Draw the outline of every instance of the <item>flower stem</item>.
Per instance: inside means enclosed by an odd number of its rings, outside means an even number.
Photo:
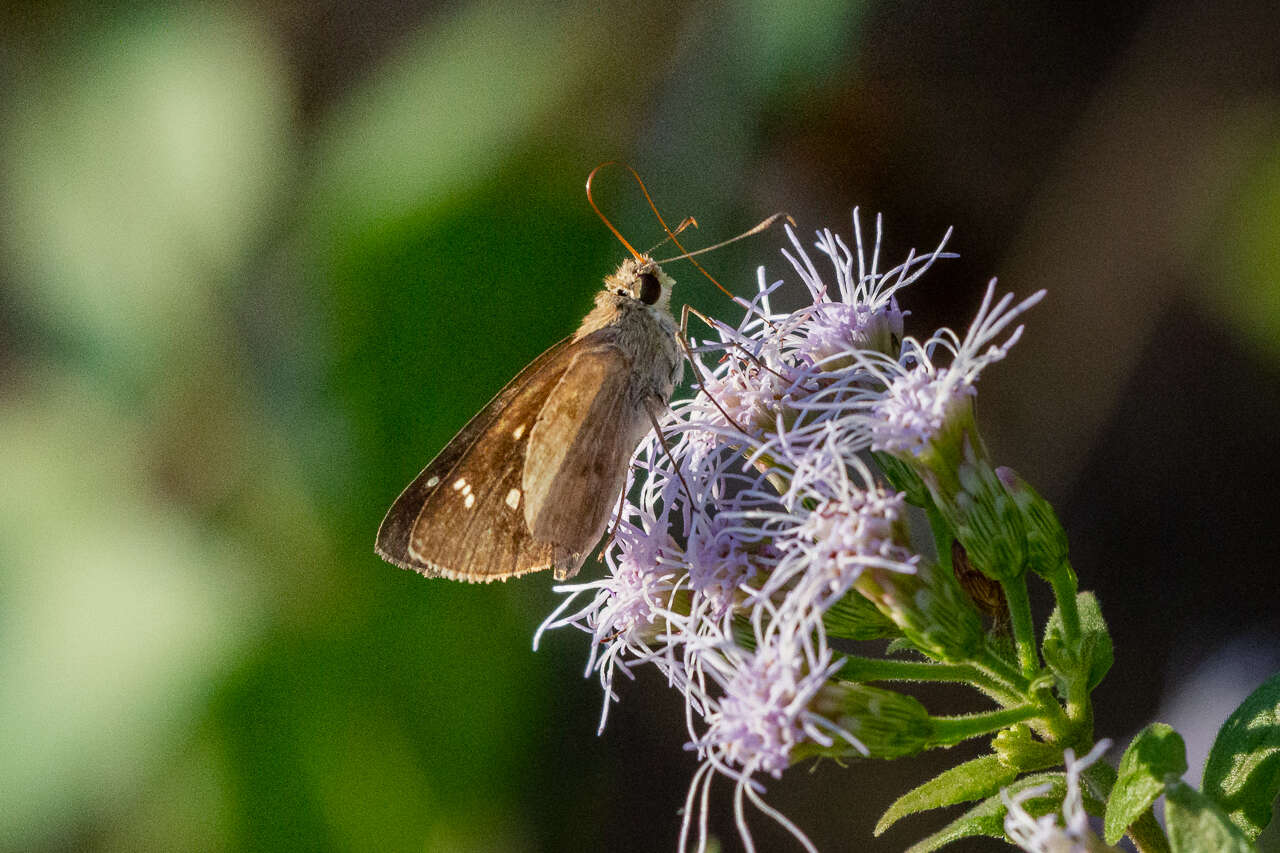
[[[934,746],[951,746],[964,740],[985,735],[1040,715],[1041,710],[1036,704],[1028,704],[1010,708],[964,715],[932,717],[934,728]]]
[[[1072,723],[1047,687],[1033,691],[1032,682],[997,653],[988,649],[983,651],[973,663],[976,669],[1003,687],[1005,691],[1019,697],[1019,703],[1033,704],[1039,709],[1036,715],[1040,722],[1033,722],[1032,727],[1043,736],[1055,742],[1067,741],[1073,728]],[[995,696],[1003,705],[1013,705],[1007,699]]]
[[[989,649],[983,649],[973,663],[978,670],[1004,689],[1008,693],[1025,698],[1029,697],[1030,681],[1020,673],[1002,657]]]
[[[1011,626],[1022,674],[1029,678],[1034,676],[1040,667],[1035,641],[1035,633],[1027,587],[1024,575],[1012,580],[1004,580],[1000,582],[1007,601],[1011,622]]]
[[[843,679],[861,682],[875,681],[958,682],[970,682],[980,677],[980,673],[971,665],[854,657],[848,657],[839,675]]]
[[[1078,648],[1081,634],[1081,626],[1077,603],[1078,586],[1076,576],[1070,564],[1064,560],[1057,570],[1050,574],[1048,578],[1052,587],[1062,624],[1063,638],[1066,647],[1073,650]]]

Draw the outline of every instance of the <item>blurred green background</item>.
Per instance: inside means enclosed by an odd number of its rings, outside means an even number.
[[[698,217],[695,246],[734,234],[775,210],[848,234],[851,206],[886,213],[886,257],[893,262],[955,225],[958,252],[906,296],[915,333],[968,321],[989,275],[1020,294],[1050,288],[1013,357],[983,377],[982,414],[992,449],[1062,507],[1083,587],[1097,589],[1116,637],[1117,665],[1099,693],[1098,734],[1124,738],[1158,713],[1186,732],[1194,758],[1239,696],[1280,664],[1280,551],[1273,521],[1280,499],[1280,16],[1274,3],[832,2],[482,4],[325,0],[281,3],[15,2],[0,9],[0,850],[672,850],[691,772],[678,696],[653,677],[622,685],[623,702],[598,738],[599,686],[581,677],[587,638],[563,632],[532,653],[531,632],[556,601],[548,577],[483,588],[426,580],[377,560],[372,537],[389,502],[464,421],[533,355],[573,329],[623,250],[588,209],[581,184],[593,165],[620,156],[638,167],[668,218]],[[768,795],[826,850],[900,849],[938,824],[932,816],[904,822],[873,844],[868,831],[883,807],[951,755],[903,762],[792,770]],[[708,268],[739,294],[754,288],[756,264],[785,276],[777,231],[710,256]],[[601,180],[598,200],[637,246],[660,236],[636,189],[615,172]],[[733,307],[684,264],[677,299],[733,320]],[[969,696],[926,694],[938,713],[972,707]],[[754,820],[766,849],[790,849],[764,819]],[[715,823],[737,850],[724,796]]]

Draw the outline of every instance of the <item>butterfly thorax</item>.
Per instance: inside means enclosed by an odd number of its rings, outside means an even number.
[[[605,287],[595,296],[595,307],[585,318],[574,336],[575,340],[605,329],[613,331],[616,346],[630,358],[638,390],[666,401],[683,375],[683,365],[676,336],[677,324],[669,309],[671,291],[675,281],[653,261],[627,258],[615,272],[605,278]],[[657,292],[652,289],[654,278],[658,286]]]

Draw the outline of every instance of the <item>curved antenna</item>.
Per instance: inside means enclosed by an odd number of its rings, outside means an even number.
[[[779,212],[768,217],[750,229],[736,236],[711,246],[666,259],[656,262],[662,264],[683,259],[690,259],[694,256],[709,252],[740,240],[757,234],[769,228],[780,219],[784,219],[795,228],[796,223],[790,215],[784,212]]]
[[[646,200],[649,204],[664,231],[668,234],[668,238],[673,242],[683,255],[687,258],[688,254],[674,232],[668,227],[657,208],[638,173],[628,164],[618,161],[609,161],[623,166],[629,170],[639,185]],[[720,290],[736,302],[739,298],[721,284],[695,260],[690,259],[691,263]]]
[[[600,218],[638,262],[643,258],[638,251],[624,238],[620,232],[601,211],[592,196],[592,183],[598,171],[608,165],[616,163],[618,161],[607,161],[598,165],[590,172],[586,181],[586,195],[590,204]]]
[[[684,219],[675,229],[673,234],[664,238],[644,253],[647,256],[651,256],[654,250],[661,246],[674,237],[690,227],[698,228],[698,223],[694,217],[690,216]]]
[[[607,226],[631,253],[637,261],[645,260],[621,234],[615,226],[607,219],[593,200],[591,192],[592,181],[599,170],[610,165],[620,165],[627,169],[633,176],[664,231],[682,254],[673,259],[689,259],[694,266],[720,290],[736,302],[743,301],[721,284],[699,263],[691,257],[709,249],[700,250],[696,252],[688,253],[675,235],[685,228],[683,224],[674,232],[669,228],[658,210],[638,172],[628,164],[622,161],[610,160],[597,165],[589,174],[586,184],[586,189],[589,203]],[[733,240],[757,233],[770,225],[779,217],[786,214],[777,214]]]

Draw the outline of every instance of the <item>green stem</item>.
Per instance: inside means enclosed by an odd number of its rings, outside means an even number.
[[[988,649],[982,649],[971,663],[976,675],[972,683],[975,687],[1005,707],[1019,706],[1034,701],[1030,693],[1030,682],[998,654]]]
[[[981,675],[973,666],[966,664],[954,664],[855,657],[848,657],[838,676],[844,679],[861,682],[875,681],[958,682],[967,683],[973,681]]]
[[[1069,649],[1078,649],[1081,635],[1081,626],[1077,603],[1078,586],[1076,576],[1070,564],[1065,561],[1048,578],[1052,587],[1062,624],[1064,645]]]
[[[1038,717],[1041,723],[1032,722],[1032,727],[1043,736],[1055,742],[1067,742],[1074,727],[1048,687],[1032,691],[1031,682],[1003,658],[992,650],[984,649],[974,664],[975,668],[987,675],[1021,698],[1021,702],[1034,703],[1039,709]],[[1012,704],[998,698],[1004,705]]]
[[[1006,598],[1010,615],[1012,632],[1019,661],[1023,675],[1029,678],[1034,676],[1040,667],[1035,641],[1035,633],[1025,575],[1012,580],[1004,580],[1000,582]]]
[[[1061,623],[1063,645],[1077,660],[1081,650],[1082,630],[1077,602],[1078,588],[1077,578],[1070,564],[1065,560],[1047,577],[1053,590]],[[1066,709],[1068,717],[1080,726],[1088,728],[1092,726],[1092,714],[1086,673],[1080,673],[1067,684]]]
[[[1011,684],[1004,678],[998,678],[978,665],[968,664],[949,664],[919,661],[867,658],[852,656],[847,658],[844,666],[838,674],[840,678],[858,682],[886,681],[941,682],[966,683],[976,687],[1005,707],[1025,704],[1032,700],[1024,691],[1018,691],[1016,683]],[[1010,669],[1015,681],[1020,677]]]
[[[1067,717],[1081,730],[1092,731],[1093,715],[1087,682],[1083,676],[1069,680],[1067,685],[1066,708]]]
[[[984,648],[979,653],[973,664],[979,671],[985,674],[1004,687],[1007,691],[1024,698],[1029,697],[1030,680],[1024,676],[994,650]]]
[[[1045,722],[1045,728],[1040,732],[1057,743],[1065,745],[1072,743],[1076,730],[1067,714],[1055,698],[1050,687],[1046,686],[1035,691],[1033,699],[1039,706],[1042,712],[1040,718]]]
[[[957,716],[931,717],[934,727],[934,746],[950,746],[971,738],[983,736],[1015,724],[1034,718],[1041,713],[1041,709],[1032,703],[1011,708]]]

